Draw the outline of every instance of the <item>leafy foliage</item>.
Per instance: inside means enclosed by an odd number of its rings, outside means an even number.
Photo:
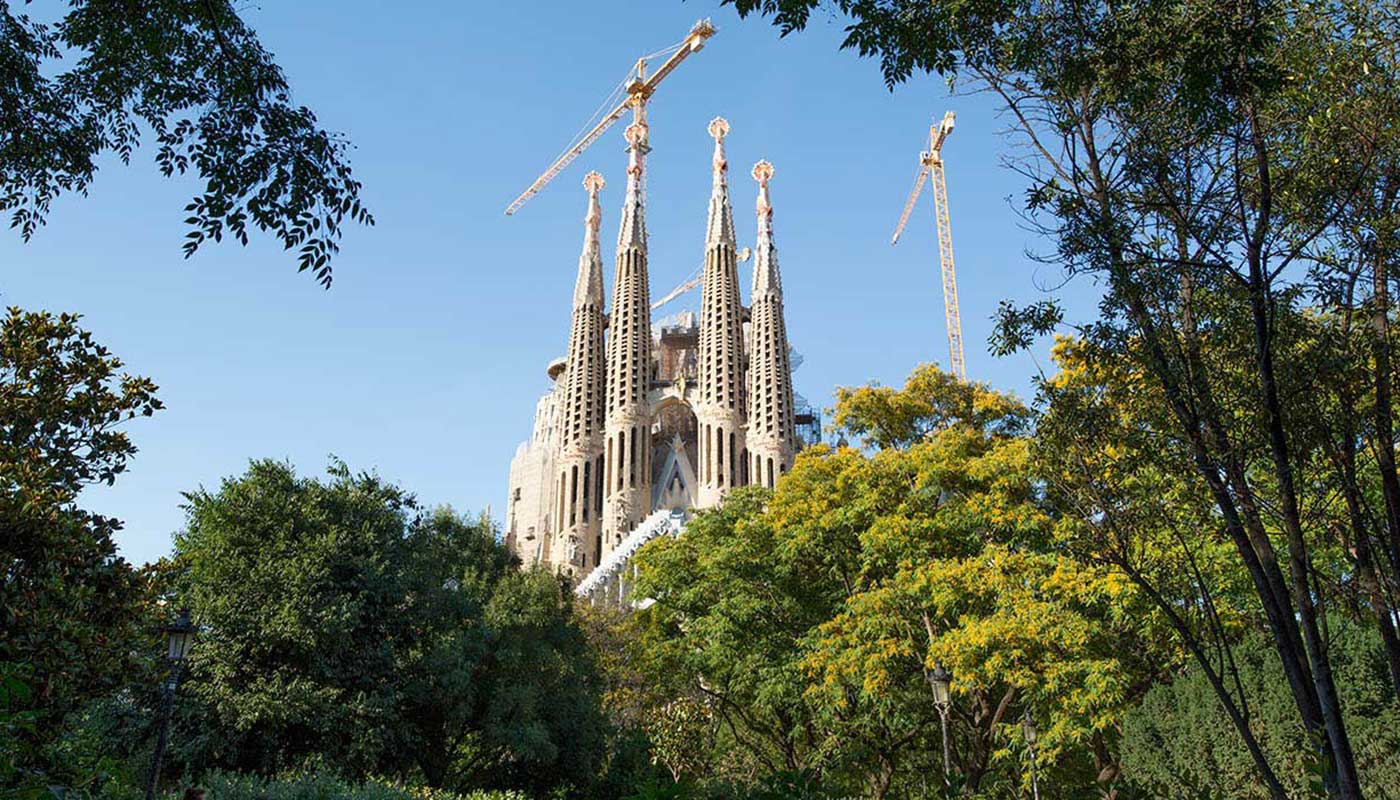
[[[1055,512],[1045,504],[1032,468],[1027,410],[1013,399],[922,366],[901,389],[841,389],[835,418],[847,431],[883,448],[872,453],[818,448],[803,452],[774,492],[742,490],[689,524],[685,537],[651,543],[640,555],[640,591],[657,599],[641,647],[681,690],[698,691],[722,726],[719,744],[745,753],[750,783],[759,774],[808,770],[820,782],[881,797],[906,793],[939,770],[939,722],[926,678],[939,663],[954,672],[953,765],[969,791],[1011,791],[1024,780],[1018,719],[1027,706],[1041,717],[1041,769],[1058,787],[1115,786],[1117,727],[1122,715],[1150,684],[1163,654],[1172,652],[1137,593],[1119,573],[1068,557],[1055,546]]]
[[[58,507],[72,502],[83,487],[94,482],[112,484],[136,449],[121,426],[135,416],[150,416],[163,406],[155,397],[156,385],[148,379],[121,373],[122,362],[78,325],[79,316],[26,311],[11,307],[0,330],[0,413],[5,414],[0,429],[0,489],[29,508]]]
[[[85,193],[94,178],[100,158],[109,152],[128,164],[145,131],[156,140],[155,163],[166,177],[193,172],[205,185],[187,206],[185,256],[190,257],[208,240],[221,241],[226,234],[246,245],[250,227],[275,235],[286,249],[298,248],[298,266],[329,288],[331,265],[346,220],[371,225],[374,219],[360,201],[361,184],[351,175],[345,138],[322,129],[311,109],[295,104],[286,77],[229,0],[149,0],[141,3],[73,2],[55,22],[41,22],[4,1],[0,3],[0,63],[6,76],[0,92],[0,206],[26,241],[46,222],[53,201],[64,193]]]
[[[1253,779],[1253,766],[1233,725],[1225,715],[1200,670],[1192,668],[1172,682],[1156,686],[1124,718],[1124,762],[1134,782],[1150,796],[1164,798],[1228,797],[1252,798],[1269,796]],[[1400,711],[1388,682],[1377,635],[1339,617],[1331,621],[1333,654],[1341,674],[1340,682],[1368,796],[1392,797],[1400,790],[1400,767],[1393,756],[1400,751]],[[1314,792],[1318,770],[1310,759],[1304,732],[1299,725],[1277,656],[1259,634],[1248,636],[1236,650],[1241,667],[1241,681],[1256,732],[1292,796],[1304,797]]]
[[[1170,620],[1176,600],[1188,597],[1190,617],[1170,621],[1249,743],[1249,727],[1223,679],[1230,665],[1209,666],[1225,644],[1227,624],[1211,610],[1209,571],[1190,564],[1164,595],[1138,566],[1131,546],[1169,543],[1178,532],[1159,525],[1154,535],[1141,508],[1119,506],[1162,453],[1169,492],[1191,498],[1185,507],[1211,535],[1175,548],[1214,561],[1219,532],[1246,587],[1252,621],[1267,627],[1330,797],[1360,798],[1362,789],[1323,621],[1330,595],[1341,595],[1376,622],[1396,685],[1400,687],[1400,634],[1395,629],[1394,588],[1400,585],[1400,475],[1395,464],[1392,303],[1400,214],[1400,69],[1400,7],[1395,2],[1170,0],[1128,4],[1020,0],[992,1],[731,0],[740,13],[769,15],[785,34],[804,27],[816,7],[833,6],[847,21],[845,46],[878,58],[891,87],[919,71],[937,71],[997,97],[1022,148],[1010,163],[1026,178],[1025,209],[1051,250],[1042,257],[1072,276],[1090,276],[1101,297],[1097,316],[1076,326],[1076,338],[1113,372],[1137,383],[1113,387],[1139,401],[1128,406],[1139,429],[1116,440],[1143,449],[1105,492],[1099,474],[1083,469],[1072,490],[1088,540],[1114,541],[1112,559]],[[1062,323],[1054,301],[1021,308],[1003,305],[994,348],[1004,352],[1024,346]],[[1254,744],[1255,771],[1279,800],[1287,794]],[[1209,627],[1208,653],[1194,630],[1202,619]]]
[[[962,381],[951,373],[925,367],[914,371],[901,389],[873,385],[858,387],[837,387],[837,409],[832,421],[836,427],[860,437],[867,445],[883,449],[910,446],[954,424],[987,429],[997,434],[1013,435],[1026,432],[1030,422],[1030,411],[1009,396],[993,391],[984,385]]]
[[[324,759],[347,777],[422,774],[430,785],[444,787],[492,785],[537,788],[571,782],[583,785],[596,774],[603,739],[596,672],[559,582],[545,573],[520,573],[486,521],[470,522],[443,508],[425,514],[411,495],[371,474],[352,474],[342,463],[332,463],[329,483],[297,476],[286,463],[258,461],[242,476],[225,480],[218,491],[189,493],[188,525],[176,540],[179,595],[206,629],[195,654],[186,691],[193,703],[182,740],[194,743],[183,758],[192,771],[214,765],[266,774]]]
[[[216,771],[204,776],[200,784],[210,796],[226,800],[365,800],[528,800],[527,794],[511,791],[478,791],[459,793],[374,779],[356,783],[337,778],[328,772],[291,773],[272,778],[262,778],[254,775]]]
[[[162,407],[152,381],[122,372],[123,363],[78,325],[79,317],[11,309],[0,322],[0,531],[0,663],[14,666],[3,673],[6,686],[6,771],[40,775],[57,786],[80,777],[74,764],[46,753],[45,745],[64,717],[94,697],[117,690],[145,667],[141,654],[150,641],[144,623],[152,600],[141,577],[118,556],[112,536],[121,523],[77,508],[77,495],[87,484],[114,482],[136,450],[123,427],[132,418],[151,415]]]

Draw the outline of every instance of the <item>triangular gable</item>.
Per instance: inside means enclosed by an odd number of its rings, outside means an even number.
[[[668,452],[653,485],[653,508],[657,510],[666,509],[687,509],[693,507],[695,494],[698,484],[694,470],[686,454],[682,440],[677,435],[668,446]]]

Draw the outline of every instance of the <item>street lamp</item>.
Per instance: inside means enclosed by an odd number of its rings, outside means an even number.
[[[926,675],[933,693],[934,702],[940,717],[942,733],[943,757],[943,770],[946,786],[950,781],[950,757],[947,720],[951,703],[949,691],[952,675],[940,664],[935,664],[934,669]]]
[[[146,800],[154,800],[162,762],[168,739],[168,732],[175,691],[182,673],[183,665],[193,643],[195,628],[191,622],[189,608],[181,610],[176,620],[164,629],[167,639],[166,657],[170,664],[170,676],[162,685],[162,704],[157,743],[152,766],[145,793]]]
[[[1035,747],[1038,739],[1038,730],[1028,705],[1024,712],[1022,723],[1024,735],[1027,746],[1031,769],[1033,800],[1039,800],[1038,787],[1038,779]]]
[[[193,642],[195,629],[191,622],[189,608],[181,609],[176,621],[165,629],[167,636],[167,659],[175,665],[181,664],[188,654]]]

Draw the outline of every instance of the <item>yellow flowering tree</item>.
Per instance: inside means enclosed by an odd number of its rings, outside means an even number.
[[[777,766],[818,770],[825,779],[879,798],[937,788],[941,767],[940,723],[926,676],[938,664],[952,671],[952,769],[964,791],[996,793],[1030,781],[1020,722],[1028,708],[1042,730],[1039,758],[1042,775],[1062,796],[1112,794],[1119,774],[1116,748],[1120,715],[1173,660],[1155,616],[1131,583],[1110,566],[1080,561],[1062,545],[1057,516],[1034,469],[1030,411],[1013,398],[924,365],[900,388],[873,386],[839,390],[834,422],[862,447],[814,448],[802,454],[774,492],[739,492],[724,507],[701,515],[682,538],[653,544],[641,555],[642,589],[654,598],[654,647],[671,654],[668,663],[717,696],[714,705],[739,742],[749,741]]]
[[[893,713],[895,703],[932,702],[926,677],[939,664],[952,673],[953,766],[970,789],[991,790],[990,782],[1027,781],[1021,718],[1028,708],[1040,729],[1039,762],[1068,785],[1101,787],[1111,794],[1119,773],[1116,748],[1120,715],[1149,686],[1161,661],[1162,640],[1150,610],[1120,572],[1079,560],[1061,548],[1055,534],[1060,520],[1046,501],[1043,482],[1034,471],[1029,411],[1012,397],[923,366],[901,388],[869,387],[841,390],[835,421],[860,437],[873,454],[851,454],[878,477],[873,483],[894,487],[861,539],[862,580],[833,618],[821,626],[805,664],[813,680],[810,697],[836,706],[861,706],[877,716]],[[795,510],[781,502],[790,487],[784,484],[772,506],[775,516]],[[811,523],[787,516],[782,526],[795,529]],[[807,497],[825,495],[819,487],[805,487]]]

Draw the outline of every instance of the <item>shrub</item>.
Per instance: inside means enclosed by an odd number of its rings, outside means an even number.
[[[199,785],[207,790],[208,797],[220,800],[530,800],[526,794],[512,791],[479,791],[462,794],[420,786],[410,786],[382,779],[369,779],[362,783],[348,782],[327,772],[311,772],[295,773],[269,779],[247,774],[216,771],[206,774]]]
[[[1171,683],[1152,688],[1141,703],[1124,717],[1123,762],[1127,779],[1155,798],[1264,798],[1268,795],[1256,778],[1246,748],[1199,670],[1191,669]],[[1378,636],[1374,630],[1334,617],[1327,622],[1331,637],[1331,656],[1348,729],[1367,796],[1400,797],[1400,764],[1394,757],[1400,750],[1400,716],[1390,684]],[[1309,796],[1320,770],[1307,758],[1311,753],[1274,647],[1260,634],[1246,638],[1234,651],[1253,729],[1270,762],[1290,796]]]

